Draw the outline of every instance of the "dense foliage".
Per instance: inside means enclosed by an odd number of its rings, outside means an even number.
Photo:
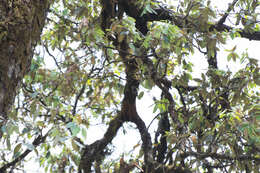
[[[259,90],[260,78],[258,57],[251,57],[247,51],[238,52],[236,46],[229,50],[226,57],[218,56],[223,47],[231,41],[247,39],[256,42],[260,42],[260,4],[258,0],[235,0],[231,2],[221,1],[222,5],[210,0],[185,0],[160,2],[148,0],[55,0],[50,7],[40,41],[35,51],[28,74],[23,78],[13,106],[5,123],[1,128],[2,134],[0,151],[0,171],[28,170],[28,159],[39,163],[41,169],[47,172],[111,172],[115,173],[138,172],[209,172],[236,172],[257,173],[260,169],[260,117]],[[130,152],[111,156],[121,143],[110,144],[125,123],[130,124],[135,128],[124,126],[125,135],[130,135],[129,130],[137,129],[141,139],[129,138],[129,140],[136,140],[136,145],[126,149]],[[148,101],[142,98],[149,93],[153,96],[153,104],[149,108],[153,114],[139,115],[135,105],[138,98],[140,103]],[[91,128],[96,124],[102,124],[105,130],[102,139],[95,138],[93,143],[89,142],[89,133],[95,133]],[[226,64],[240,64],[239,68],[234,71],[218,67],[219,62]],[[156,133],[148,129],[149,122],[143,121],[145,116],[152,117],[151,126],[156,127]],[[194,71],[194,58],[201,62],[200,71]],[[1,31],[0,40],[5,38]]]

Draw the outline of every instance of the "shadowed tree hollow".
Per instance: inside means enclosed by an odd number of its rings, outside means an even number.
[[[232,0],[217,5],[215,1],[181,0],[177,1],[129,0],[5,0],[0,2],[0,162],[0,172],[18,172],[38,170],[47,172],[110,173],[127,173],[131,172],[150,173],[235,172],[258,173],[260,168],[260,135],[259,122],[260,118],[259,91],[260,78],[258,57],[254,57],[251,52],[241,48],[241,42],[248,42],[252,45],[259,46],[260,36],[260,3],[256,0]],[[120,140],[120,135],[129,135],[129,141],[137,140],[135,145],[120,151],[121,142],[113,142],[116,136]],[[146,114],[136,108],[140,104],[152,103],[149,107],[144,107]],[[97,137],[99,129],[103,129],[101,138]],[[133,131],[139,134],[138,138],[132,136]],[[29,166],[32,162],[38,165],[33,168]],[[200,61],[200,67],[196,65],[195,61]]]

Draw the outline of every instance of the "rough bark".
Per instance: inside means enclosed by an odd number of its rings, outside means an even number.
[[[8,112],[13,104],[17,89],[19,88],[19,85],[24,76],[30,69],[30,65],[36,43],[40,39],[40,35],[45,22],[46,17],[47,13],[51,0],[29,0],[25,1],[11,0],[4,0],[0,2],[0,129],[8,119]],[[0,137],[2,136],[0,130]]]
[[[114,46],[118,48],[120,56],[125,65],[126,82],[124,90],[124,96],[121,107],[121,111],[109,124],[109,126],[103,138],[97,141],[92,144],[85,147],[81,159],[79,169],[79,173],[90,173],[93,162],[104,156],[104,150],[106,147],[113,139],[116,135],[118,130],[124,122],[132,122],[136,125],[141,137],[143,143],[142,147],[144,154],[144,161],[145,165],[143,168],[145,172],[152,172],[153,168],[152,146],[151,137],[146,127],[144,121],[140,117],[137,112],[136,107],[136,100],[139,84],[139,80],[137,76],[139,69],[136,60],[130,56],[129,47],[126,36],[123,40],[109,38],[113,41]],[[114,9],[114,1],[106,1],[102,0],[101,3],[103,8],[101,13],[102,21],[101,25],[104,32],[109,28],[111,24],[111,20],[116,15],[113,13]],[[128,167],[123,168],[121,164],[121,172],[129,172]]]
[[[180,15],[169,9],[165,6],[162,6],[154,7],[153,10],[156,13],[147,13],[141,16],[143,9],[139,7],[135,0],[125,1],[127,0],[118,0],[119,3],[122,11],[124,11],[128,16],[133,17],[136,21],[136,27],[141,33],[145,35],[149,31],[146,25],[148,21],[149,22],[166,20],[170,22],[171,22],[180,28],[192,28],[196,27],[197,31],[202,33],[207,31],[202,28],[201,27],[196,25],[193,21],[196,21],[197,19],[190,17],[186,17],[182,15]],[[217,30],[215,31],[224,32],[222,31],[229,32],[235,29],[231,26],[224,24],[225,21],[229,13],[228,13],[233,7],[236,3],[238,1],[234,0],[230,5],[227,11],[223,17],[217,23],[213,24],[210,25],[209,30],[210,31]],[[241,28],[240,27],[238,32],[242,38],[246,38],[246,39],[259,41],[260,39],[260,32],[258,31],[252,31],[250,32],[245,29]]]

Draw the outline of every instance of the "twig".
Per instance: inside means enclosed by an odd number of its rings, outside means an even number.
[[[235,5],[238,1],[239,0],[235,0],[230,4],[229,5],[229,6],[227,10],[220,20],[218,21],[217,26],[221,26],[223,24],[225,24],[223,23],[227,20],[226,19],[228,16],[230,12],[234,7]]]
[[[49,51],[48,47],[44,44],[43,45],[47,52],[50,57],[52,57],[52,58],[54,61],[60,72],[63,74],[63,70],[62,72],[61,68],[58,63],[56,59]]]
[[[22,154],[12,161],[4,165],[0,168],[0,172],[3,173],[1,172],[6,172],[7,169],[11,167],[13,167],[19,162],[25,158],[31,151],[34,151],[32,150],[29,149],[25,150]],[[33,141],[32,145],[35,147],[39,146],[39,145],[45,141],[47,136],[48,136],[49,132],[47,132],[44,136],[40,135]]]

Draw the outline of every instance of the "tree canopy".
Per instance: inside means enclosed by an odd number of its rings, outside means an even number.
[[[28,162],[38,163],[45,172],[119,173],[138,172],[150,173],[231,172],[259,173],[260,167],[260,117],[259,90],[260,78],[258,57],[250,57],[250,52],[237,50],[236,46],[230,49],[226,49],[227,55],[223,57],[220,53],[230,41],[247,40],[256,43],[260,41],[260,2],[256,0],[235,0],[228,2],[224,1],[196,0],[160,1],[146,0],[20,0],[0,1],[0,155],[0,172],[21,172],[28,169]],[[112,155],[122,143],[111,143],[122,127],[125,134],[131,136],[131,131],[138,131],[140,139],[128,138],[136,141],[136,145],[117,156]],[[135,101],[146,102],[143,98],[148,93],[152,94],[151,114],[141,115]],[[105,130],[102,138],[89,139],[89,133],[96,133],[91,128],[97,124],[102,124]],[[235,71],[218,67],[220,62],[228,65],[240,64]],[[201,63],[201,70],[195,71],[193,62],[194,58]],[[151,116],[152,121],[148,122],[142,117]],[[149,130],[152,125],[157,131]],[[123,127],[129,123],[132,127]]]

